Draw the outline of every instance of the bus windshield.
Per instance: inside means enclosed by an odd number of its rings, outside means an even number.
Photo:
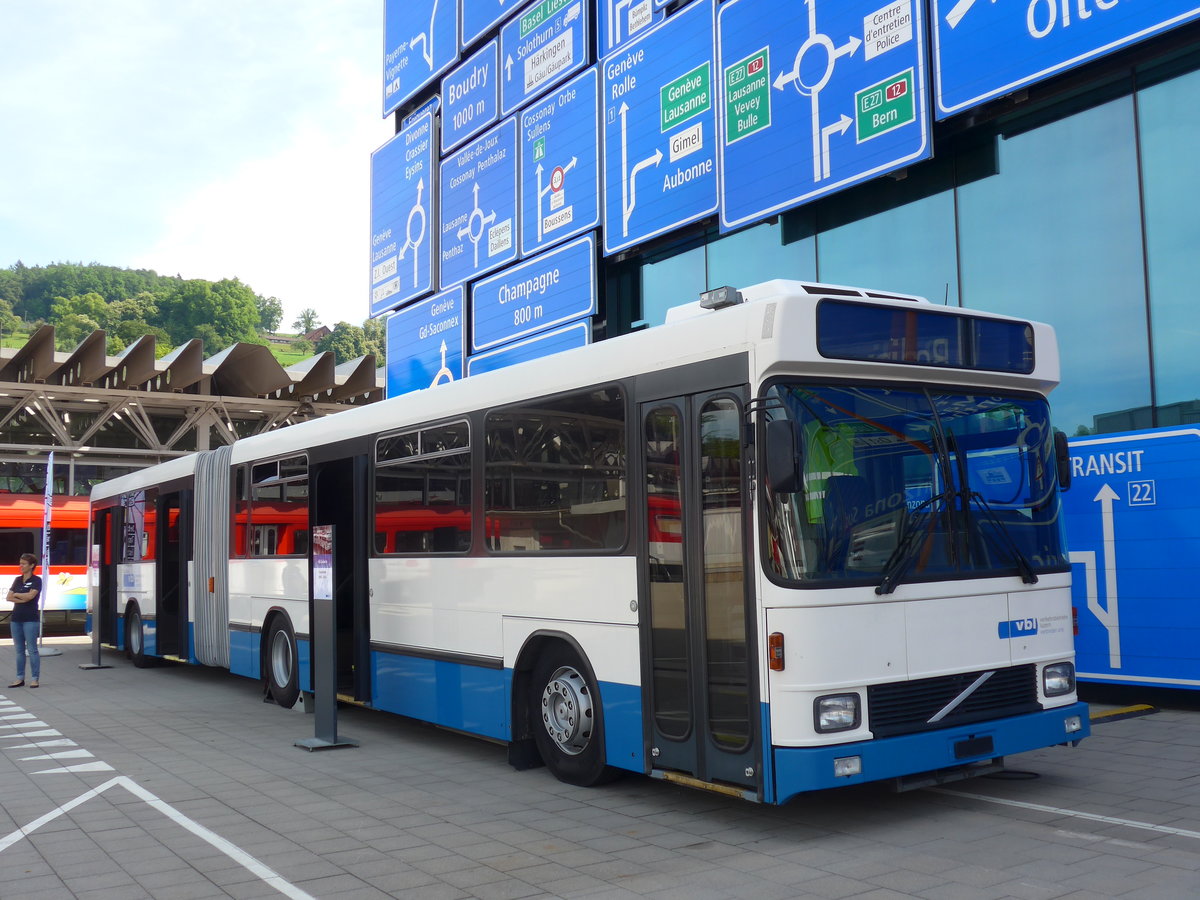
[[[766,485],[766,565],[780,580],[812,586],[851,582],[875,584],[877,594],[890,593],[899,582],[1019,574],[1027,582],[1036,581],[1038,572],[1067,570],[1057,485],[1053,436],[1046,402],[1039,397],[953,393],[942,389],[815,385],[781,381],[766,391],[766,417],[792,422],[799,473],[795,493],[776,493]]]

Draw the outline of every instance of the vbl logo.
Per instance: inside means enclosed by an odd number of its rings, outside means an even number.
[[[998,631],[1000,639],[1005,639],[1038,634],[1038,621],[1034,618],[1028,617],[1021,619],[1007,621],[998,623]]]

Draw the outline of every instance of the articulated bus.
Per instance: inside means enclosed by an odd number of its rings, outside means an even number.
[[[44,563],[37,569],[45,582],[41,604],[43,620],[46,624],[71,624],[77,629],[83,624],[87,599],[88,498],[57,495],[52,498],[49,549],[49,572]],[[6,588],[19,573],[18,557],[27,552],[41,558],[43,551],[44,499],[42,494],[0,493],[0,579]]]
[[[506,743],[514,767],[543,764],[569,784],[596,785],[624,769],[771,804],[805,791],[885,779],[900,788],[994,770],[1006,755],[1077,742],[1088,734],[1088,713],[1075,694],[1070,575],[1058,495],[1070,474],[1065,442],[1052,429],[1046,397],[1060,376],[1055,337],[1049,326],[858,289],[775,281],[742,290],[721,289],[672,311],[665,325],[265,434],[115,479],[92,491],[91,534],[101,553],[91,609],[101,645],[127,652],[139,667],[160,658],[220,667],[262,682],[270,698],[287,707],[310,688],[313,654],[335,657],[338,699]],[[312,529],[333,526],[332,600],[310,600]],[[332,634],[310,627],[315,602],[331,603]]]

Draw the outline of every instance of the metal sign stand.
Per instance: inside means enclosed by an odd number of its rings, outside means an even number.
[[[333,545],[334,537],[332,524],[312,528],[312,546],[313,552],[310,576],[310,609],[314,723],[314,737],[296,740],[293,745],[310,751],[359,746],[358,742],[344,737],[339,739],[337,732],[336,663],[336,618],[334,597]]]

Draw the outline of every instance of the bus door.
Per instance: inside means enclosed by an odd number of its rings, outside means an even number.
[[[313,654],[321,652],[320,641],[335,640],[337,691],[340,697],[366,703],[371,701],[370,666],[370,643],[367,561],[372,535],[368,528],[368,488],[366,455],[313,464],[311,521],[314,525],[334,525],[334,594],[336,635],[312,634]]]
[[[709,783],[720,782],[753,791],[761,791],[758,704],[752,642],[748,641],[755,621],[746,577],[748,502],[745,490],[742,391],[719,391],[641,404],[646,491],[644,562],[642,566],[643,682],[649,689],[651,756],[653,768],[681,773]]]
[[[190,537],[192,533],[190,510],[190,491],[162,494],[157,498],[155,543],[157,548],[155,572],[156,582],[156,650],[158,656],[188,659],[190,653],[187,562],[191,557]]]
[[[107,508],[93,511],[91,528],[92,542],[100,547],[100,553],[92,628],[98,632],[101,645],[117,646],[119,629],[117,623],[118,563],[120,556],[123,510],[119,505]]]

